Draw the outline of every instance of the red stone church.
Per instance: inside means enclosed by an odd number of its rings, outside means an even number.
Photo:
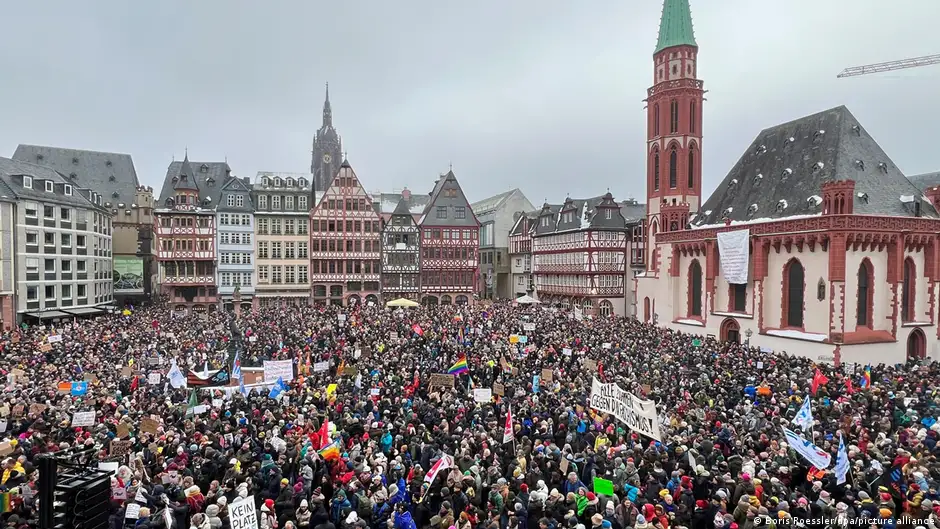
[[[647,240],[647,270],[635,279],[637,317],[683,332],[709,335],[828,362],[889,363],[940,356],[940,329],[938,299],[940,276],[940,178],[906,177],[849,110],[841,106],[761,130],[711,195],[702,202],[703,81],[698,78],[698,53],[688,0],[665,0],[654,64],[654,85],[648,89]]]

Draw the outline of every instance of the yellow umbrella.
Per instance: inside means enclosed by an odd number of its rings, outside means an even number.
[[[387,302],[386,305],[388,307],[415,307],[419,306],[419,303],[405,298],[400,298]]]

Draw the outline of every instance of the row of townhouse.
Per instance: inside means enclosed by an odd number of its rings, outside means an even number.
[[[345,159],[331,182],[321,192],[315,189],[313,174],[301,173],[259,172],[254,182],[234,176],[225,162],[191,162],[187,155],[183,161],[170,163],[154,216],[160,294],[178,311],[244,310],[273,305],[318,303],[344,305],[381,302],[401,297],[429,303],[471,303],[479,283],[479,222],[452,171],[440,176],[427,196],[416,196],[406,189],[399,193],[370,193]]]

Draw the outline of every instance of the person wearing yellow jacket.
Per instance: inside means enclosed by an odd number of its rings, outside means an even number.
[[[6,458],[2,463],[3,471],[2,478],[0,478],[0,485],[5,485],[14,473],[12,472],[17,472],[19,476],[25,475],[25,470],[19,461],[12,458]]]

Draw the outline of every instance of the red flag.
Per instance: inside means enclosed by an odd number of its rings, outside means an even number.
[[[130,387],[131,392],[133,392],[137,390],[139,383],[138,378],[139,377],[135,375],[131,384]]]
[[[850,395],[854,393],[854,390],[852,381],[850,377],[847,377],[845,380],[847,394],[849,394]]]
[[[416,324],[414,324],[412,328],[413,332],[414,332],[420,336],[423,336],[423,330],[420,325]]]
[[[511,406],[507,407],[507,412],[504,430],[503,444],[514,440],[514,433],[512,419],[511,410]]]
[[[828,383],[829,379],[817,368],[813,377],[811,385],[811,393],[815,396],[819,386]]]
[[[318,435],[321,450],[327,446],[330,442],[329,435],[329,420],[325,419],[317,435]]]

